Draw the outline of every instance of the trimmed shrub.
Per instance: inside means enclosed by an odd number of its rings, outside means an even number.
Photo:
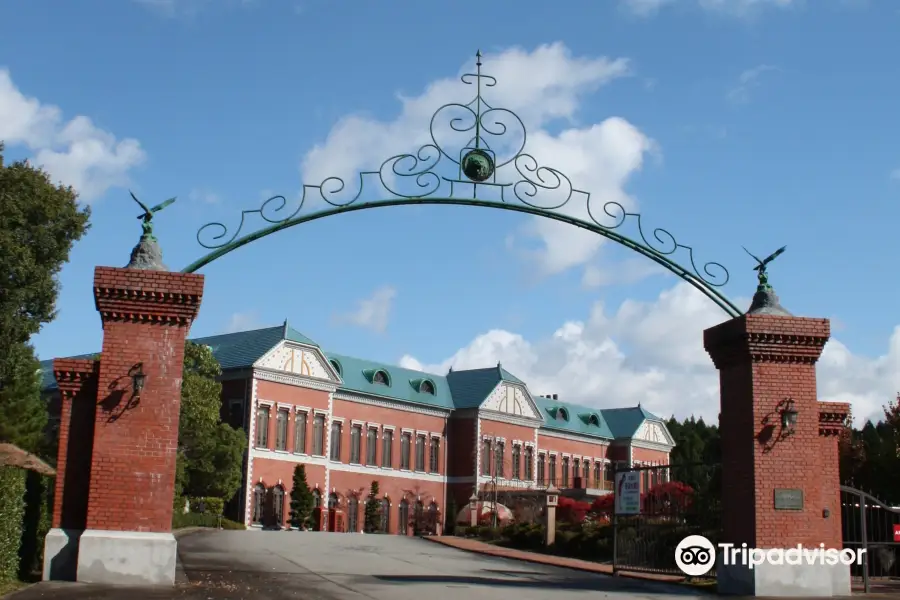
[[[231,530],[246,530],[246,525],[213,514],[205,513],[175,513],[173,516],[172,529],[179,529],[189,527],[194,527],[217,528],[221,525],[222,529]]]
[[[194,513],[203,514],[207,514],[217,516],[223,515],[225,501],[223,499],[216,497],[199,497],[190,499],[190,511]]]
[[[0,467],[0,581],[12,581],[17,578],[20,563],[19,550],[21,544],[25,506],[24,496],[25,490],[26,471],[17,468],[7,467]]]

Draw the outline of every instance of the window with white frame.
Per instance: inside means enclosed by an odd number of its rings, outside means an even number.
[[[580,471],[581,463],[580,459],[576,458],[574,460],[573,478],[576,477],[580,478]]]
[[[590,460],[585,459],[583,463],[582,477],[583,481],[582,485],[586,488],[589,487],[590,475]]]
[[[491,450],[492,450],[491,440],[485,439],[482,443],[482,451],[481,474],[488,476],[491,474],[491,463],[493,459]]]
[[[515,480],[519,480],[521,475],[520,470],[521,464],[521,445],[515,444],[512,450],[512,478]]]
[[[550,455],[549,460],[549,476],[550,484],[556,486],[558,485],[557,476],[557,455]]]
[[[533,481],[534,463],[534,449],[531,447],[526,447],[525,450],[524,475],[524,480],[529,481]]]
[[[261,405],[257,407],[256,424],[255,446],[259,448],[268,448],[268,431],[270,407],[266,405]]]
[[[294,446],[294,453],[306,453],[306,434],[308,414],[304,411],[298,411],[295,417]]]
[[[275,450],[283,451],[287,449],[289,411],[287,408],[278,408],[276,416],[276,441]]]
[[[370,466],[377,466],[377,448],[378,432],[377,428],[369,427],[367,431],[366,454],[366,464]]]
[[[400,468],[403,470],[410,470],[411,446],[411,433],[407,432],[402,432],[401,437],[401,461]]]
[[[546,479],[546,456],[543,454],[539,454],[538,458],[537,475],[537,483],[542,486],[545,485]]]
[[[439,473],[439,467],[440,441],[438,437],[432,437],[430,441],[429,468],[429,472],[434,473]]]
[[[393,431],[389,430],[385,430],[383,433],[382,465],[382,467],[388,468],[392,468],[392,457],[393,435]]]
[[[360,464],[361,437],[362,427],[361,425],[353,424],[351,427],[351,443],[350,464]]]
[[[498,441],[496,445],[495,452],[495,473],[496,477],[500,478],[504,478],[504,457],[505,459],[504,447],[505,445],[503,441]]]
[[[563,457],[562,462],[562,481],[561,485],[564,489],[569,487],[569,475],[570,461],[569,457]]]
[[[425,472],[425,435],[417,435],[416,439],[415,466],[415,471],[421,472]]]
[[[317,456],[324,456],[324,432],[325,416],[320,414],[314,416],[313,427],[313,454]]]
[[[331,426],[330,443],[330,459],[333,461],[341,461],[341,442],[342,424],[338,421],[333,421]]]

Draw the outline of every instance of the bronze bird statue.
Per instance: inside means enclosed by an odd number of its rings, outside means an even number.
[[[784,246],[774,252],[766,258],[761,260],[756,256],[749,252],[746,248],[742,246],[746,253],[759,263],[752,269],[758,271],[758,278],[761,285],[767,285],[767,273],[766,271],[767,265],[786,250],[786,246]]]
[[[151,208],[148,207],[142,202],[129,190],[132,199],[143,209],[144,213],[136,217],[142,221],[143,231],[145,235],[152,235],[152,220],[154,213],[158,212],[173,203],[176,199],[174,196]]]

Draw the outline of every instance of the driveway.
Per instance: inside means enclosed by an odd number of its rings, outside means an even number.
[[[307,600],[492,600],[511,597],[520,600],[596,600],[599,596],[626,599],[677,597],[681,599],[710,597],[687,589],[658,583],[588,573],[475,554],[410,537],[352,534],[240,531],[203,531],[181,537],[178,545],[183,576],[175,589],[136,590],[75,584],[41,583],[13,596],[13,600],[51,599],[80,600],[163,600],[173,598],[185,600],[241,599],[268,600],[296,599]]]

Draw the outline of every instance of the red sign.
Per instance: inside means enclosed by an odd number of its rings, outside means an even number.
[[[893,532],[894,542],[900,542],[900,524],[894,524],[893,527]]]

